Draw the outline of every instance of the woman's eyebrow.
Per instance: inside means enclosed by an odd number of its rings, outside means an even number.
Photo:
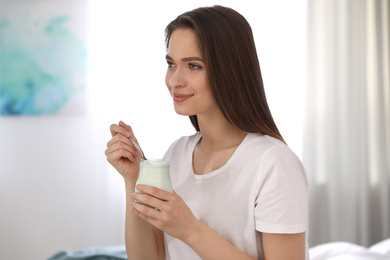
[[[186,58],[182,58],[181,61],[185,62],[190,61],[199,61],[204,62],[204,60],[198,57],[184,57]],[[173,61],[174,59],[168,55],[166,55],[166,59],[168,60],[172,60]]]
[[[173,58],[168,55],[167,54],[165,58],[167,59],[165,60],[172,60],[173,62]]]

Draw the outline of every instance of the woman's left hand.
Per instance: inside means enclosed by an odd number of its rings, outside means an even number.
[[[141,193],[133,193],[132,195],[135,200],[151,206],[149,207],[139,203],[134,202],[132,205],[132,209],[134,213],[152,225],[171,236],[184,241],[192,234],[194,229],[196,230],[196,225],[198,221],[193,214],[188,206],[176,192],[171,193],[151,186],[143,185],[138,184],[136,188]]]

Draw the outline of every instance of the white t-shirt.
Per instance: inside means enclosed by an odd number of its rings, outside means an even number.
[[[164,158],[170,161],[170,173],[174,191],[187,203],[195,216],[240,250],[257,259],[263,259],[262,245],[260,232],[269,233],[285,233],[289,234],[307,232],[308,223],[307,194],[308,183],[304,168],[298,157],[282,142],[267,135],[255,134],[248,134],[225,165],[215,171],[202,175],[195,174],[192,165],[192,157],[195,146],[202,136],[199,132],[192,136],[180,138],[170,146]],[[191,260],[200,258],[192,249],[183,242],[164,233],[166,255],[168,260]],[[308,259],[308,247],[306,242],[306,259]]]

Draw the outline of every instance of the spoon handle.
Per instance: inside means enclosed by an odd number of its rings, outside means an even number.
[[[140,147],[133,141],[135,140],[132,140],[129,136],[129,139],[136,147],[141,153],[144,160],[147,160],[144,153]]]

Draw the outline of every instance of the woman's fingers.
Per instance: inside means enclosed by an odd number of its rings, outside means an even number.
[[[133,140],[136,139],[131,127],[132,126],[130,126],[126,124],[122,121],[121,121],[117,124],[112,124],[110,127],[110,131],[112,136],[114,136],[117,134],[121,134],[127,138],[131,137]]]
[[[119,150],[125,150],[131,153],[135,156],[137,155],[137,151],[136,147],[132,144],[130,140],[121,134],[116,134],[107,144],[107,146],[108,150],[112,151]]]
[[[129,180],[133,181],[138,178],[139,170],[139,161],[142,157],[139,151],[129,139],[131,135],[135,136],[132,132],[131,127],[125,124],[122,121],[117,124],[113,124],[110,126],[110,130],[112,137],[107,143],[107,148],[105,152],[108,162],[124,177]]]
[[[130,125],[125,124],[123,121],[120,121],[119,124],[119,126],[125,129],[124,135],[128,138],[129,137],[131,137],[133,140],[136,139],[134,135],[133,131]]]
[[[106,152],[114,151],[114,148],[119,149],[124,149],[131,153],[134,157],[141,156],[138,152],[138,150],[134,145],[129,139],[130,136],[138,145],[138,142],[133,132],[131,127],[123,122],[124,121],[120,121],[118,125],[113,123],[110,127],[110,131],[112,136],[112,139],[108,142],[107,143],[107,147],[112,149]],[[128,148],[133,148],[131,149]]]
[[[121,143],[126,144],[131,147],[132,147],[136,148],[134,146],[128,138],[123,135],[118,133],[119,134],[114,135],[111,139],[111,140],[107,142],[107,147],[109,147],[115,144],[116,143]]]
[[[112,136],[114,136],[118,134],[123,134],[121,135],[126,136],[126,133],[129,132],[127,128],[123,127],[123,125],[117,124],[112,124],[110,127],[110,131]]]
[[[132,196],[137,202],[143,203],[155,209],[158,208],[156,209],[164,210],[164,201],[158,198],[151,196],[153,195],[137,192],[135,193],[133,193]]]
[[[148,194],[153,197],[159,199],[157,200],[167,201],[172,198],[172,193],[171,193],[155,187],[141,184],[137,184],[136,189],[142,193]]]
[[[122,158],[126,158],[130,160],[130,161],[134,161],[137,156],[138,152],[137,150],[130,146],[124,143],[120,142],[116,142],[111,145],[109,145],[105,152],[106,155],[109,162],[113,162],[118,160]]]
[[[138,216],[151,224],[156,227],[160,229],[162,223],[166,220],[167,212],[165,212],[167,202],[149,195],[151,194],[139,193],[132,193],[132,197],[136,200],[134,201],[131,206],[133,212]],[[138,185],[137,188],[138,190]]]
[[[158,219],[161,214],[161,211],[155,208],[150,207],[142,204],[140,203],[134,202],[131,204],[131,208],[132,210],[135,214],[151,224],[155,226],[157,226]]]
[[[181,199],[179,195],[174,192],[172,193],[161,190],[150,186],[142,185],[137,185],[137,190],[149,193],[133,193],[132,195],[137,202],[132,204],[132,209],[135,214],[157,228],[174,237],[181,239],[187,237],[192,232],[190,227],[193,227],[197,220],[186,203]],[[144,203],[151,206],[149,207],[140,203]]]
[[[126,124],[122,121],[120,121],[119,124],[119,126],[124,127],[122,128],[126,129],[124,136],[125,135],[128,139],[129,137],[133,140],[139,145],[138,141],[134,134],[132,129],[131,126],[130,126]]]
[[[153,218],[156,222],[158,218],[162,218],[160,213],[167,213],[170,209],[170,203],[166,203],[173,198],[173,194],[169,192],[150,186],[137,184],[136,189],[140,192],[133,193],[132,196],[138,203],[133,204],[132,208],[134,212],[138,213],[143,215],[143,219],[150,221]],[[153,211],[158,211],[157,213]]]

